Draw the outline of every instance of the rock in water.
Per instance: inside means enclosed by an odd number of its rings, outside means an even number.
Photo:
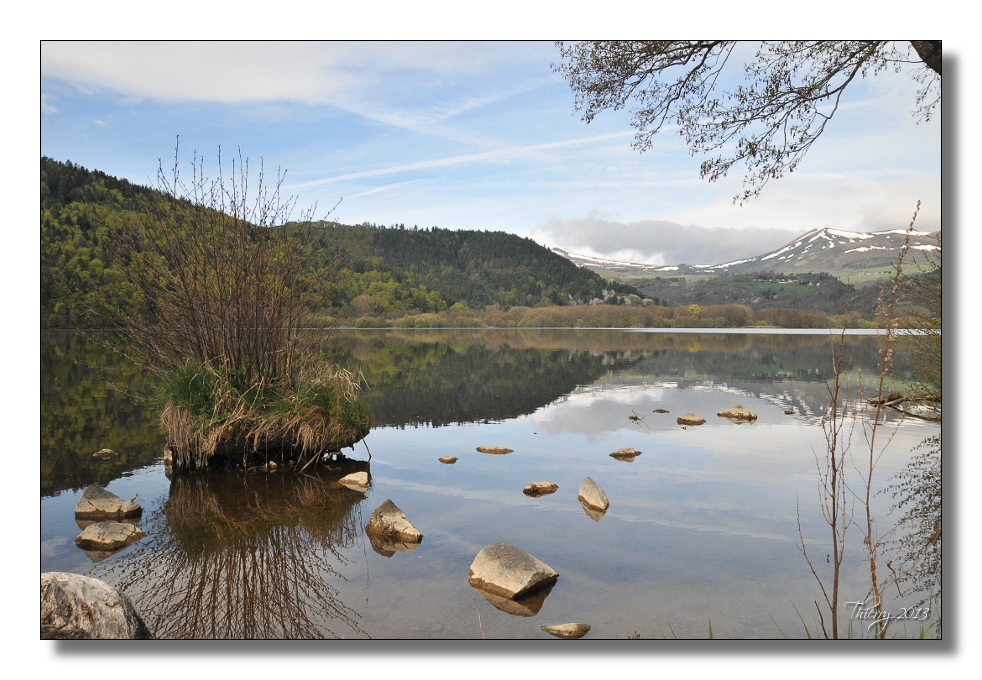
[[[717,413],[717,416],[725,418],[735,423],[742,423],[747,422],[752,423],[757,420],[757,414],[750,410],[740,405],[728,409]]]
[[[580,502],[590,508],[600,512],[606,512],[609,506],[609,502],[601,486],[595,482],[592,478],[586,477],[580,484],[578,498]]]
[[[514,598],[503,597],[489,592],[478,587],[474,587],[488,602],[498,610],[513,616],[534,617],[539,613],[546,599],[554,587],[554,582],[544,587],[527,594]]]
[[[140,540],[147,536],[144,532],[133,524],[116,522],[99,522],[87,526],[75,540],[76,546],[83,550],[90,551],[117,551]]]
[[[438,459],[440,463],[452,465],[457,462],[458,458],[454,456],[448,457],[441,457]]]
[[[623,462],[633,462],[636,457],[643,453],[632,448],[623,448],[608,454],[612,457]]]
[[[150,631],[128,598],[118,590],[99,580],[71,573],[57,572],[41,573],[41,639],[152,639]]]
[[[555,583],[559,574],[548,565],[515,546],[502,542],[496,542],[486,546],[479,551],[470,568],[468,582],[474,587],[492,594],[511,599],[532,593]]]
[[[487,454],[500,455],[507,454],[513,452],[513,450],[504,447],[490,446],[482,446],[475,449],[479,452]]]
[[[660,409],[654,409],[654,411],[652,412],[659,413],[669,413],[669,411],[664,409],[658,408]]]
[[[695,426],[704,424],[706,420],[692,413],[688,413],[677,418],[677,424],[682,425],[690,425]]]
[[[358,491],[362,491],[367,489],[369,482],[369,477],[367,472],[362,471],[349,474],[343,477],[339,481],[340,484],[350,489]]]
[[[567,623],[565,624],[546,626],[540,626],[541,630],[561,639],[577,639],[582,637],[588,633],[591,628],[588,624],[578,623]]]
[[[539,497],[551,494],[558,490],[558,485],[552,482],[544,481],[540,482],[534,482],[530,484],[523,489],[523,493],[527,496],[532,497]]]
[[[105,448],[93,454],[93,458],[94,457],[105,459],[113,458],[118,455],[115,451]]]
[[[404,514],[391,500],[387,500],[373,512],[365,526],[366,533],[406,542],[420,542],[424,536],[406,518]]]
[[[76,519],[109,520],[114,520],[141,516],[142,508],[139,504],[129,501],[124,501],[117,496],[96,485],[90,485],[84,492],[75,509],[75,515]]]

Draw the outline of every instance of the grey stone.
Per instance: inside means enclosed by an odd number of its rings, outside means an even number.
[[[595,482],[592,478],[586,477],[580,484],[579,489],[578,500],[584,505],[592,509],[603,513],[609,508],[609,502],[601,486]]]
[[[140,516],[143,508],[138,504],[131,501],[124,501],[117,496],[96,485],[90,485],[84,492],[75,509],[75,517],[79,519],[108,520],[115,520]]]
[[[122,592],[99,580],[75,574],[60,572],[41,573],[41,639],[152,639],[151,633],[132,603]]]
[[[698,426],[704,424],[706,420],[692,413],[688,413],[677,418],[677,424],[682,425]]]
[[[365,531],[370,535],[382,536],[394,540],[405,542],[420,542],[424,536],[407,520],[405,515],[391,500],[387,500],[373,512],[365,526]]]
[[[144,532],[133,524],[121,522],[99,522],[87,526],[75,540],[76,546],[83,550],[90,551],[117,551],[140,540],[147,536]]]
[[[471,564],[468,582],[477,589],[502,597],[513,599],[528,594],[555,583],[560,574],[543,562],[515,546],[502,542],[495,542],[481,549]]]
[[[546,626],[540,626],[541,630],[561,639],[577,639],[582,637],[588,633],[591,628],[588,624],[580,623],[567,623],[558,625]]]

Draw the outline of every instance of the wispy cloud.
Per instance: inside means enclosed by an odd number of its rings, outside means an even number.
[[[59,113],[59,109],[53,105],[54,97],[42,92],[41,95],[41,111],[48,114]]]
[[[372,189],[348,196],[347,198],[350,199],[377,193],[383,191],[393,188],[402,186],[413,185],[424,183],[424,180],[411,180],[409,181],[401,182],[378,187]]]
[[[632,135],[634,132],[620,132],[594,137],[506,148],[470,154],[434,159],[341,175],[291,185],[285,188],[295,189],[360,178],[378,176],[459,164],[520,157],[533,152],[594,142]]]

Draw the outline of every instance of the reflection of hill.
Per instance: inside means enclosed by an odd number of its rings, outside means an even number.
[[[164,440],[158,421],[159,414],[155,406],[142,399],[150,394],[152,387],[144,378],[140,367],[94,343],[84,340],[71,332],[51,331],[41,333],[41,497],[51,496],[65,490],[79,490],[93,483],[104,486],[126,472],[150,465],[163,452]],[[91,457],[100,448],[111,448],[120,455],[107,460]]]
[[[121,587],[135,602],[157,638],[204,639],[231,638],[262,639],[301,639],[364,635],[358,624],[359,614],[338,599],[339,592],[330,581],[345,578],[335,567],[349,564],[340,549],[351,547],[361,534],[359,506],[365,495],[336,485],[341,475],[367,467],[367,463],[348,461],[339,472],[321,468],[304,474],[284,473],[244,476],[220,473],[175,476],[165,507],[151,516],[146,529],[152,540],[107,567],[99,577]]]
[[[717,384],[738,382],[752,392],[771,391],[763,385],[788,380],[816,385],[815,396],[808,390],[787,402],[790,408],[808,403],[806,411],[818,411],[826,398],[823,366],[829,366],[832,350],[828,335],[790,335],[642,333],[611,331],[523,330],[442,330],[438,331],[362,331],[341,333],[336,339],[340,349],[338,361],[362,371],[366,386],[360,396],[372,411],[376,425],[444,424],[511,418],[529,414],[580,387],[602,380],[629,380],[633,375],[685,383],[711,380]],[[875,375],[878,357],[875,337],[847,336],[845,346],[851,374]],[[910,361],[900,352],[895,357],[895,371],[904,378],[911,374]]]
[[[402,426],[428,423],[436,426],[488,419],[501,420],[528,414],[581,386],[593,382],[615,365],[626,365],[639,358],[625,354],[510,346],[504,343],[489,347],[480,341],[482,333],[471,333],[476,342],[469,345],[431,337],[421,341],[383,342],[381,335],[346,342],[339,360],[362,370],[366,386],[359,397],[372,411],[374,424]],[[366,361],[358,362],[354,357],[371,357]]]

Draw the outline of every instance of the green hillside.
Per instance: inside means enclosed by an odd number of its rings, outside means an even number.
[[[609,282],[527,238],[500,232],[384,227],[368,224],[353,226],[324,222],[313,224],[312,268],[328,271],[328,282],[322,286],[310,311],[335,318],[349,319],[370,315],[391,315],[470,309],[565,306],[595,301],[616,304],[629,295],[644,296],[636,288],[619,282]],[[90,310],[105,302],[119,309],[140,305],[135,289],[127,283],[126,269],[130,266],[129,254],[115,243],[111,230],[138,223],[145,215],[153,190],[73,164],[42,158],[41,165],[41,327],[103,326],[105,321]]]

